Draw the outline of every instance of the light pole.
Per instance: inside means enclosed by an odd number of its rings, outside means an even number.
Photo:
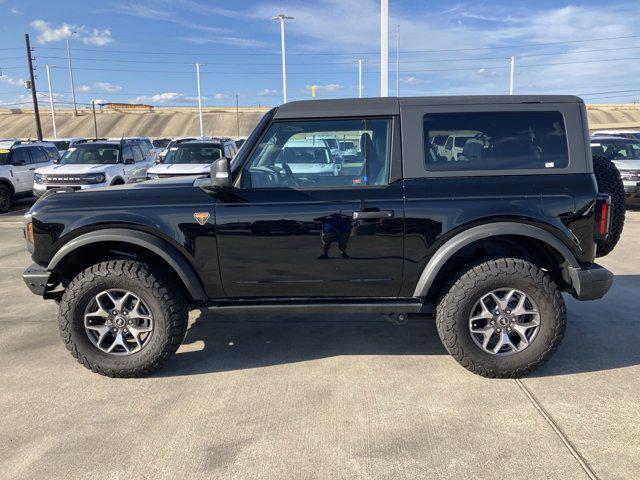
[[[199,112],[200,134],[201,139],[205,139],[204,138],[203,115],[202,110],[201,87],[200,78],[200,63],[196,62],[197,89],[198,102]]]
[[[515,56],[512,55],[510,58],[510,82],[509,95],[513,95],[514,93],[514,81],[515,61]]]
[[[94,138],[97,139],[98,137],[97,123],[95,107],[95,100],[92,100],[92,108],[94,127]]]
[[[57,138],[57,132],[55,114],[54,103],[53,101],[52,88],[50,70],[50,66],[46,64],[46,68],[48,83],[50,107],[52,119],[53,133],[54,138]]]
[[[239,109],[239,95],[237,94],[235,94],[236,104],[236,113],[237,133],[237,139],[241,138],[240,137],[240,128]]]
[[[286,65],[285,42],[285,27],[284,29],[285,20],[291,20],[295,18],[281,13],[274,17],[272,17],[272,20],[277,20],[280,22],[281,38],[281,45],[282,67],[282,83],[283,99],[283,103],[287,103],[286,78]]]
[[[359,59],[355,61],[358,63],[358,98],[362,98],[362,65],[364,61],[363,59]]]
[[[66,39],[66,46],[68,65],[69,74],[72,99],[74,114],[74,116],[77,116],[77,110],[75,92],[73,75],[72,70],[72,64],[70,50],[70,43],[69,39]]]
[[[380,69],[381,77],[380,88],[381,86],[380,95],[382,97],[388,97],[388,0],[381,0],[381,29],[380,33],[381,37],[381,46]]]
[[[399,97],[399,71],[400,67],[399,63],[400,53],[399,55],[400,41],[400,28],[399,24],[397,25],[396,26],[396,97]]]

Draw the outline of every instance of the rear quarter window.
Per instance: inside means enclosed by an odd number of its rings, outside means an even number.
[[[423,122],[425,144],[425,169],[432,171],[528,170],[533,169],[545,170],[566,168],[569,163],[566,130],[562,113],[555,111],[530,111],[526,112],[487,112],[437,113],[424,115]],[[438,139],[443,136],[455,137],[455,146],[463,150],[454,155],[444,155],[436,147]]]

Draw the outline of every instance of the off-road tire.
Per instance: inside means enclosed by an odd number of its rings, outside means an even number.
[[[59,330],[66,347],[77,361],[93,372],[111,377],[136,377],[146,375],[159,368],[179,347],[186,333],[188,318],[188,308],[179,287],[174,280],[158,269],[142,262],[129,260],[111,260],[96,264],[79,273],[66,288],[59,306]],[[124,356],[114,356],[101,351],[92,344],[84,328],[84,313],[88,303],[98,293],[108,289],[126,289],[138,296],[149,306],[154,320],[154,327],[151,339],[139,352]]]
[[[530,262],[514,258],[500,258],[475,264],[462,272],[439,302],[436,315],[437,330],[446,349],[460,364],[470,371],[482,376],[496,378],[517,378],[530,373],[548,360],[560,344],[566,328],[566,308],[561,295],[552,279],[543,271]],[[471,311],[476,303],[485,294],[499,288],[518,289],[536,301],[540,312],[540,324],[538,333],[528,346],[521,351],[508,356],[497,356],[486,352],[473,342],[469,328],[469,320]]]
[[[6,185],[0,185],[0,213],[5,213],[10,210],[13,198],[10,190]]]
[[[593,156],[593,162],[594,172],[597,182],[599,192],[609,194],[612,199],[612,203],[610,225],[610,233],[606,240],[598,241],[596,256],[603,257],[612,251],[618,242],[622,233],[625,219],[626,204],[624,185],[617,168],[613,162],[602,156]]]

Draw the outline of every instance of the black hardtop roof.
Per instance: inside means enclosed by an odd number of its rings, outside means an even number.
[[[94,141],[76,143],[73,147],[73,148],[77,148],[89,146],[99,146],[103,145],[114,146],[120,146],[121,142],[120,141],[112,140],[106,140],[101,139],[97,140],[92,140]]]
[[[331,116],[359,116],[398,115],[402,106],[424,106],[502,104],[508,105],[538,103],[536,104],[584,103],[582,99],[576,96],[566,95],[498,95],[488,96],[480,95],[476,96],[445,96],[356,98],[321,100],[305,100],[291,102],[278,106],[273,119],[326,117]]]

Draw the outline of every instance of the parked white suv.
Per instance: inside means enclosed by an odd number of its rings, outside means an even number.
[[[195,175],[210,175],[210,164],[223,157],[232,158],[236,155],[236,149],[235,142],[228,138],[214,138],[212,139],[184,141],[170,148],[162,163],[150,168],[147,173],[147,179],[154,179],[178,176]]]
[[[40,167],[44,167],[59,159],[58,151],[53,144],[44,142],[23,142],[16,140],[0,142],[0,214],[9,210],[14,200],[25,197],[31,196],[35,170]]]
[[[121,140],[92,140],[79,143],[69,149],[57,164],[36,170],[33,187],[33,192],[36,196],[40,196],[48,190],[60,188],[70,188],[75,190],[86,189],[136,182],[144,180],[148,169],[156,163],[152,155],[145,156],[141,147],[137,141]]]

